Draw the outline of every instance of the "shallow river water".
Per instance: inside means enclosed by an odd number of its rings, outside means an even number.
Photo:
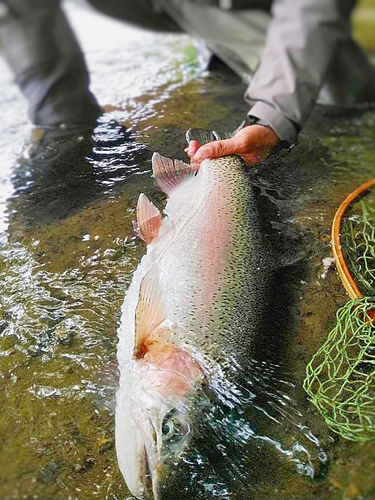
[[[94,93],[106,110],[94,134],[96,143],[86,159],[76,158],[74,182],[69,171],[46,173],[41,181],[20,186],[18,176],[21,153],[30,133],[24,103],[5,68],[1,67],[0,92],[1,133],[0,212],[0,455],[0,499],[125,499],[130,497],[116,463],[114,443],[114,399],[117,380],[116,356],[117,330],[123,296],[145,247],[133,235],[134,210],[140,190],[162,207],[164,199],[150,179],[150,158],[155,149],[166,156],[184,158],[184,132],[191,126],[222,130],[235,130],[248,109],[242,98],[245,86],[225,68],[201,73],[192,39],[188,36],[147,33],[69,5],[69,13],[86,52]],[[259,187],[278,199],[285,216],[285,232],[292,227],[305,251],[299,262],[304,274],[297,287],[298,303],[291,311],[294,319],[290,334],[290,363],[298,385],[303,381],[305,366],[333,326],[337,309],[347,298],[334,268],[325,266],[330,255],[330,227],[335,210],[348,193],[375,175],[375,113],[341,113],[317,108],[293,153],[284,154],[259,168]],[[281,500],[375,500],[375,443],[350,443],[327,431],[318,413],[309,405],[301,388],[298,399],[310,426],[325,450],[326,462],[314,480],[288,469],[274,476],[263,474],[255,490],[250,484],[248,499]],[[126,134],[117,124],[127,127]]]

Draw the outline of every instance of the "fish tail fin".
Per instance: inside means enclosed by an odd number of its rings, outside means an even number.
[[[213,141],[217,140],[212,131],[207,130],[205,129],[195,128],[191,128],[187,130],[186,135],[185,134],[187,143],[188,143],[193,140],[195,140],[201,145],[203,145]]]
[[[244,126],[246,122],[242,122],[238,128],[231,132],[215,131],[210,131],[205,129],[195,128],[190,128],[186,133],[186,139],[188,143],[193,140],[195,140],[201,145],[207,144],[207,143],[219,140],[227,139],[232,137],[238,133]]]

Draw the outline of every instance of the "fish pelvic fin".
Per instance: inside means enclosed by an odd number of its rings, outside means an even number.
[[[147,341],[150,337],[152,333],[166,318],[161,294],[159,284],[159,278],[155,263],[143,278],[140,285],[139,296],[135,314],[135,336],[134,357],[139,359],[143,357],[147,348]]]
[[[203,145],[214,141],[227,139],[232,137],[238,133],[244,126],[245,122],[243,121],[238,128],[231,132],[215,131],[210,131],[205,129],[195,128],[190,128],[186,133],[186,139],[188,143],[193,140],[195,140],[200,144],[198,145]]]
[[[169,195],[175,188],[188,179],[195,176],[196,172],[196,168],[195,167],[180,160],[173,160],[162,156],[158,153],[154,153],[152,157],[152,167],[155,180],[158,187],[165,193]]]
[[[155,206],[142,192],[139,197],[136,210],[137,218],[137,224],[138,236],[144,240],[148,244],[152,242],[157,235],[162,221],[162,217],[160,212]]]

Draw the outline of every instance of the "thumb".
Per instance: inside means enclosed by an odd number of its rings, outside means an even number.
[[[219,157],[228,155],[233,154],[234,149],[233,148],[233,138],[217,141],[211,142],[200,147],[192,158],[193,163],[199,163],[205,159]]]

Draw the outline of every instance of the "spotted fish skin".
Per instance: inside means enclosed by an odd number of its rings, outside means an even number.
[[[275,254],[267,234],[250,172],[240,157],[234,155],[203,161],[197,173],[191,166],[164,158],[157,154],[152,158],[155,181],[168,196],[163,219],[156,208],[141,195],[137,211],[140,236],[147,240],[147,252],[140,262],[124,300],[119,330],[118,356],[120,376],[116,410],[116,448],[120,468],[131,492],[136,498],[173,499],[177,493],[183,498],[176,478],[184,477],[188,484],[186,498],[212,498],[205,492],[205,484],[214,476],[224,484],[218,474],[227,475],[232,463],[227,460],[233,445],[228,439],[238,440],[238,455],[244,452],[243,447],[254,433],[252,426],[243,420],[243,408],[255,407],[263,419],[277,420],[271,415],[284,396],[277,388],[271,390],[270,386],[275,380],[279,352],[274,347],[273,332],[267,331],[271,312],[269,307],[277,276]],[[216,449],[225,450],[218,456],[207,445],[207,439]],[[236,437],[240,428],[248,430],[245,438]],[[207,476],[201,480],[195,479],[207,468]],[[222,498],[232,498],[226,495],[223,488]]]
[[[262,304],[273,268],[272,253],[268,248],[262,232],[248,169],[238,156],[229,156],[203,162],[197,176],[171,193],[165,211],[175,230],[158,250],[157,256],[162,289],[169,291],[166,297],[171,320],[183,325],[184,339],[201,352],[201,342],[208,350],[208,357],[216,363],[223,354],[237,356],[239,342],[243,346],[247,356],[262,321]]]

